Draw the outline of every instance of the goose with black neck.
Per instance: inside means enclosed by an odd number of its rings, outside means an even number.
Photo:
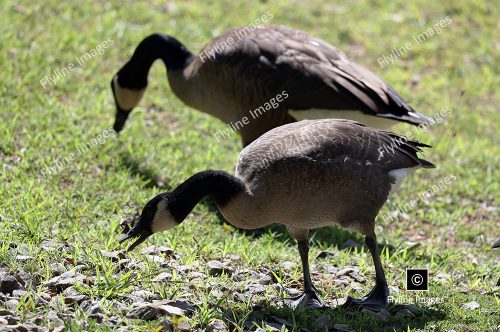
[[[111,82],[111,86],[116,106],[116,116],[114,126],[115,131],[120,132],[133,108],[137,105],[142,98],[148,83],[148,77],[149,71],[154,61],[161,59],[169,72],[181,71],[193,60],[194,56],[176,39],[170,36],[159,34],[153,34],[142,41],[137,47],[132,57],[118,72],[113,78]]]
[[[170,86],[175,95],[187,105],[216,117],[227,124],[234,123],[246,117],[250,118],[249,110],[255,110],[284,91],[289,96],[278,107],[252,120],[238,131],[245,146],[267,131],[282,125],[306,119],[341,118],[359,121],[369,126],[385,129],[399,122],[415,125],[430,123],[429,119],[413,110],[405,100],[389,85],[369,70],[356,63],[335,47],[302,31],[279,25],[267,25],[244,33],[244,38],[238,33],[241,29],[233,29],[213,39],[195,56],[180,42],[174,37],[162,34],[154,34],[141,41],[130,59],[114,76],[111,83],[117,111],[114,128],[117,132],[121,131],[131,111],[140,101],[147,86],[149,69],[156,59],[161,59],[167,68],[167,75]],[[204,55],[214,48],[218,50],[214,56],[208,58]],[[235,40],[229,45],[226,40]],[[227,45],[221,49],[216,45]]]
[[[221,171],[206,170],[192,176],[172,191],[160,194],[147,203],[137,224],[120,241],[137,238],[128,250],[133,249],[154,233],[172,228],[183,222],[197,203],[205,196],[213,196],[220,211],[229,223],[244,229],[255,229],[274,223],[285,224],[291,236],[297,240],[304,273],[304,294],[288,301],[292,307],[303,305],[314,307],[324,306],[324,302],[313,285],[310,275],[308,256],[308,234],[311,229],[337,224],[365,235],[365,242],[372,255],[376,273],[376,286],[364,299],[348,298],[346,305],[366,308],[377,312],[388,305],[388,289],[379,254],[374,229],[375,218],[388,197],[397,189],[404,177],[419,168],[433,168],[433,164],[416,156],[426,144],[403,139],[395,134],[367,127],[359,123],[347,120],[308,120],[282,126],[268,132],[246,147],[239,155],[234,175]],[[380,156],[379,149],[397,138],[401,143],[393,152]]]

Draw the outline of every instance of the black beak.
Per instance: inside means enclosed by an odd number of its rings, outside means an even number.
[[[137,227],[132,228],[127,234],[123,235],[119,240],[119,243],[122,243],[127,240],[133,238],[138,238],[133,243],[127,250],[127,251],[131,251],[143,242],[150,236],[153,234],[149,231],[140,229]]]
[[[116,111],[115,122],[113,126],[113,129],[118,133],[122,130],[127,119],[130,113],[130,111],[126,111],[120,108],[117,102],[116,97],[114,85],[114,76],[111,82],[111,87],[113,95],[114,101],[115,99]]]
[[[117,110],[115,120],[113,127],[114,130],[118,133],[122,130],[127,119],[130,113],[131,112],[124,111],[117,107]]]

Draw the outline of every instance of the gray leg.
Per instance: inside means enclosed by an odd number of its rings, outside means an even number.
[[[378,250],[378,246],[375,234],[370,235],[365,237],[365,243],[370,251],[374,262],[376,277],[376,284],[372,291],[363,298],[361,299],[356,299],[349,296],[348,297],[343,307],[352,307],[365,308],[377,312],[388,306],[388,296],[389,292],[384,272],[382,266]]]

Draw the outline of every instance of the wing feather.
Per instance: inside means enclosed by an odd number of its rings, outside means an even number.
[[[241,33],[237,34],[238,28],[216,38],[201,51],[210,50],[232,38],[236,41],[231,45],[222,49],[213,60],[215,65],[233,66],[237,76],[255,80],[257,84],[264,83],[273,94],[284,90],[288,92],[287,106],[291,109],[302,110],[318,108],[336,110],[358,110],[371,115],[396,119],[416,124],[429,120],[415,112],[402,97],[397,94],[394,89],[368,69],[352,61],[341,51],[320,39],[312,37],[304,32],[281,26],[272,25],[246,32],[245,38],[240,38]],[[413,112],[418,116],[410,116]]]
[[[237,164],[236,174],[244,178],[251,178],[257,173],[269,167],[274,163],[303,158],[322,163],[329,163],[333,166],[341,164],[347,158],[362,164],[378,166],[382,170],[388,173],[392,170],[419,166],[429,168],[435,165],[418,157],[417,153],[421,152],[421,147],[429,147],[428,145],[406,139],[396,134],[368,127],[355,121],[335,119],[326,119],[324,120],[306,120],[278,127],[266,133],[249,145],[240,153]]]

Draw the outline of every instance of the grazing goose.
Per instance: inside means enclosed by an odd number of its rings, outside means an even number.
[[[231,130],[238,130],[245,146],[270,129],[289,123],[306,119],[341,118],[355,120],[376,128],[386,129],[398,121],[417,125],[431,122],[428,118],[414,111],[395,90],[369,70],[357,64],[336,48],[321,39],[312,37],[305,32],[282,26],[271,25],[252,30],[247,27],[231,30],[212,40],[195,56],[173,37],[160,34],[154,34],[144,39],[137,47],[131,59],[120,69],[111,82],[117,110],[114,128],[117,132],[121,131],[130,112],[140,101],[146,88],[149,69],[156,59],[162,59],[167,69],[167,77],[174,94],[187,105],[212,115],[230,125],[225,131],[218,132],[217,139],[229,137]]]
[[[154,233],[169,229],[180,224],[204,196],[213,196],[222,214],[232,224],[243,229],[255,229],[274,223],[285,224],[291,236],[297,240],[304,273],[304,294],[289,301],[292,307],[304,304],[313,307],[322,306],[323,302],[312,283],[308,263],[308,234],[311,229],[337,224],[365,235],[365,242],[373,258],[376,275],[376,286],[364,299],[348,298],[347,306],[360,306],[376,311],[388,305],[388,288],[379,256],[374,229],[375,217],[391,193],[398,187],[405,176],[420,167],[433,168],[433,164],[417,157],[420,148],[429,146],[418,142],[405,140],[395,134],[367,127],[359,123],[348,120],[325,119],[321,120],[307,120],[278,127],[266,133],[242,150],[238,158],[234,176],[223,171],[206,170],[192,176],[173,190],[156,196],[144,206],[139,222],[119,240],[138,238],[128,249],[133,249]],[[386,150],[386,146],[393,146],[394,150]]]

